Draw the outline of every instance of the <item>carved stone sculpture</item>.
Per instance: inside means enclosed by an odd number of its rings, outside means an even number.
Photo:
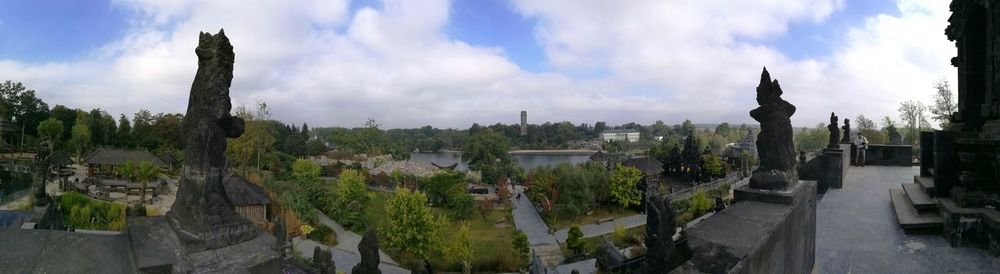
[[[314,248],[313,257],[312,256],[313,261],[312,263],[314,267],[318,270],[320,274],[336,274],[335,262],[332,259],[332,252],[328,250],[324,250],[318,246]]]
[[[827,148],[834,149],[839,148],[839,143],[841,139],[839,135],[840,133],[840,129],[837,124],[839,119],[832,111],[830,119],[830,124],[828,125],[829,135],[829,139]]]
[[[648,273],[661,273],[657,271],[668,271],[679,265],[675,247],[673,236],[675,233],[675,218],[670,199],[664,195],[651,195],[649,199],[647,218],[646,235],[645,244],[647,248],[644,266]]]
[[[378,267],[380,261],[378,249],[378,241],[376,233],[373,229],[369,228],[358,245],[358,249],[360,254],[361,260],[352,270],[352,274],[379,274],[381,273]]]
[[[286,250],[287,234],[284,221],[282,217],[277,217],[274,222],[274,233],[276,241],[275,240],[274,250],[279,253],[279,258],[284,258],[286,254]]]
[[[759,166],[752,174],[749,185],[754,188],[765,189],[784,189],[788,184],[797,180],[795,154],[790,117],[795,113],[796,107],[780,97],[783,93],[777,80],[772,81],[765,67],[762,73],[760,83],[756,90],[757,94],[756,100],[760,106],[749,113],[752,117],[761,124],[761,130],[756,141],[760,162]]]
[[[850,120],[845,118],[844,121],[844,125],[842,126],[843,132],[842,138],[841,141],[843,143],[850,143],[851,130],[850,125]]]
[[[182,126],[185,142],[185,160],[176,199],[167,215],[168,220],[188,252],[216,249],[247,241],[256,237],[257,231],[253,224],[236,213],[224,190],[223,181],[226,164],[226,138],[237,138],[243,133],[245,123],[242,119],[230,115],[231,106],[229,90],[232,81],[234,56],[233,47],[221,29],[218,34],[201,33],[198,47],[195,51],[198,57],[198,69],[191,88],[188,107]]]

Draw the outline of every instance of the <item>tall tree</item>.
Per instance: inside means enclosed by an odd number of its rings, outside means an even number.
[[[251,110],[244,106],[237,107],[236,115],[246,121],[245,130],[243,134],[239,138],[229,139],[229,144],[227,148],[227,152],[235,162],[244,166],[244,168],[255,163],[258,170],[263,168],[263,159],[274,152],[277,138],[269,123],[270,115],[270,110],[266,103],[259,100],[255,110]]]
[[[156,144],[156,140],[153,134],[153,127],[154,119],[152,114],[147,109],[141,109],[134,114],[132,122],[132,138],[134,138],[135,144],[138,148],[142,148],[151,150],[155,149]]]
[[[900,104],[899,110],[901,118],[905,126],[906,132],[905,138],[907,143],[913,145],[917,144],[918,140],[918,132],[925,126],[930,124],[927,121],[925,113],[927,108],[921,103],[917,101],[905,101]]]
[[[126,148],[130,148],[134,147],[135,143],[132,137],[132,128],[129,120],[124,114],[120,114],[119,123],[116,135],[117,145]]]
[[[47,104],[36,96],[34,90],[28,89],[20,82],[6,81],[0,84],[0,104],[14,124],[16,128],[23,128],[26,134],[34,136],[37,134],[37,124],[49,117],[49,108]]]
[[[933,115],[932,118],[937,121],[942,129],[947,129],[950,127],[952,114],[957,111],[957,105],[955,102],[954,95],[951,90],[948,81],[943,78],[934,84],[934,88],[936,89],[934,105],[930,107],[930,111]]]
[[[609,193],[621,207],[622,211],[630,205],[638,205],[642,198],[642,193],[637,189],[636,185],[642,178],[642,172],[634,167],[627,167],[620,164],[616,166],[614,173],[611,176]]]
[[[427,196],[419,191],[411,191],[405,188],[397,188],[386,202],[386,225],[381,227],[382,233],[385,237],[387,247],[394,249],[407,251],[415,255],[419,258],[427,258],[434,252],[439,250],[442,242],[443,220],[427,206]]]
[[[76,121],[71,130],[72,131],[71,138],[71,143],[76,153],[76,157],[77,161],[80,161],[82,152],[92,144],[92,134],[89,125],[89,121],[87,113],[78,110]]]
[[[55,118],[51,117],[41,122],[37,127],[37,131],[39,135],[42,139],[47,141],[50,147],[54,148],[60,139],[64,130],[63,122]]]
[[[495,183],[495,180],[501,177],[509,177],[514,168],[513,158],[509,154],[510,141],[504,136],[496,132],[488,128],[475,133],[466,144],[462,154],[462,160],[468,162],[471,169],[480,171],[485,182]]]

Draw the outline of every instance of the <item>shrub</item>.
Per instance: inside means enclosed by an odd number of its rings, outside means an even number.
[[[60,206],[60,212],[63,216],[65,224],[70,227],[83,229],[112,230],[118,231],[125,227],[125,206],[117,203],[112,203],[90,199],[77,192],[70,192],[60,196],[57,200]]]
[[[519,230],[519,231],[515,232],[514,238],[512,244],[514,250],[518,252],[523,260],[530,260],[528,256],[530,255],[530,244],[525,233]]]
[[[466,220],[472,215],[476,205],[474,199],[469,193],[459,192],[449,199],[450,201],[450,214],[453,218]]]
[[[581,254],[584,248],[585,242],[580,239],[584,236],[580,228],[577,226],[572,226],[568,232],[566,243],[567,248],[577,254]]]
[[[613,232],[613,236],[615,240],[616,241],[620,242],[625,240],[626,234],[626,230],[624,226],[625,225],[619,224],[617,225],[616,225]]]
[[[710,210],[714,207],[714,202],[708,195],[704,190],[700,189],[695,191],[695,192],[689,200],[690,206],[688,210],[692,213],[695,218],[702,215]]]
[[[324,225],[316,225],[310,233],[305,236],[309,239],[316,241],[326,245],[333,246],[337,245],[337,240],[335,232],[330,228]]]

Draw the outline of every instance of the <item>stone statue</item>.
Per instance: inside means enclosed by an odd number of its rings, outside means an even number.
[[[286,252],[287,234],[284,221],[282,217],[276,217],[274,224],[274,234],[276,239],[275,244],[273,248],[279,254],[279,258],[285,258]]]
[[[761,130],[756,141],[760,162],[758,168],[754,171],[749,183],[750,187],[762,189],[784,189],[789,183],[797,181],[795,154],[792,129],[789,118],[795,113],[796,107],[780,97],[783,93],[777,80],[772,81],[766,67],[762,72],[760,83],[756,90],[757,94],[756,100],[760,106],[749,113],[752,117],[761,124]]]
[[[236,213],[224,190],[223,181],[226,164],[226,138],[236,138],[243,134],[244,123],[242,119],[230,115],[231,106],[229,91],[233,75],[234,52],[232,46],[222,30],[217,34],[201,33],[198,46],[195,50],[198,57],[198,69],[191,87],[188,107],[182,126],[185,142],[185,160],[176,199],[166,216],[187,251],[192,252],[221,248],[254,239],[257,231],[253,224]]]
[[[839,119],[832,111],[830,119],[830,124],[828,125],[829,135],[829,139],[827,148],[834,149],[838,149],[839,147],[840,135],[839,137],[840,132],[840,128],[837,124]]]
[[[675,218],[670,199],[664,195],[652,195],[648,198],[647,213],[647,220],[645,244],[647,249],[644,266],[648,273],[656,273],[669,271],[682,263],[678,255],[673,238],[675,231]]]
[[[381,273],[378,267],[380,261],[378,249],[378,240],[374,229],[369,228],[358,245],[358,249],[360,254],[361,260],[352,270],[351,274],[379,274]]]
[[[612,268],[621,265],[626,259],[618,250],[611,241],[604,237],[602,242],[595,251],[596,255],[596,266],[604,273],[612,273]],[[647,260],[656,256],[657,255],[651,255],[647,250]]]
[[[332,252],[328,250],[324,250],[318,246],[314,248],[313,257],[312,256],[313,261],[312,263],[314,267],[318,270],[320,274],[336,274],[335,262],[332,259]]]
[[[850,137],[851,135],[850,120],[845,118],[844,121],[844,125],[842,126],[843,132],[842,138],[841,141],[843,143],[847,143],[849,144],[851,142]]]

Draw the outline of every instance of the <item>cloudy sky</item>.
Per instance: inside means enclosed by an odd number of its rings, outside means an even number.
[[[861,113],[869,117],[897,116],[898,103],[907,99],[931,103],[934,81],[944,78],[955,82],[956,70],[948,64],[957,51],[945,36],[949,0],[643,0],[621,1],[577,0],[306,0],[298,1],[94,0],[5,0],[0,3],[0,80],[22,81],[49,103],[130,115],[140,107],[155,112],[183,112],[197,64],[194,52],[199,32],[224,30],[236,49],[235,77],[231,94],[236,105],[267,101],[276,119],[319,126],[361,126],[371,116],[387,127],[467,127],[472,124],[517,123],[520,110],[528,110],[530,122],[556,121],[625,123],[633,121],[645,124],[660,120],[673,124],[689,118],[697,123],[754,123],[747,113],[755,107],[754,92],[763,65],[782,83],[786,99],[799,107],[792,124],[810,127],[827,120],[831,110],[851,119]]]

